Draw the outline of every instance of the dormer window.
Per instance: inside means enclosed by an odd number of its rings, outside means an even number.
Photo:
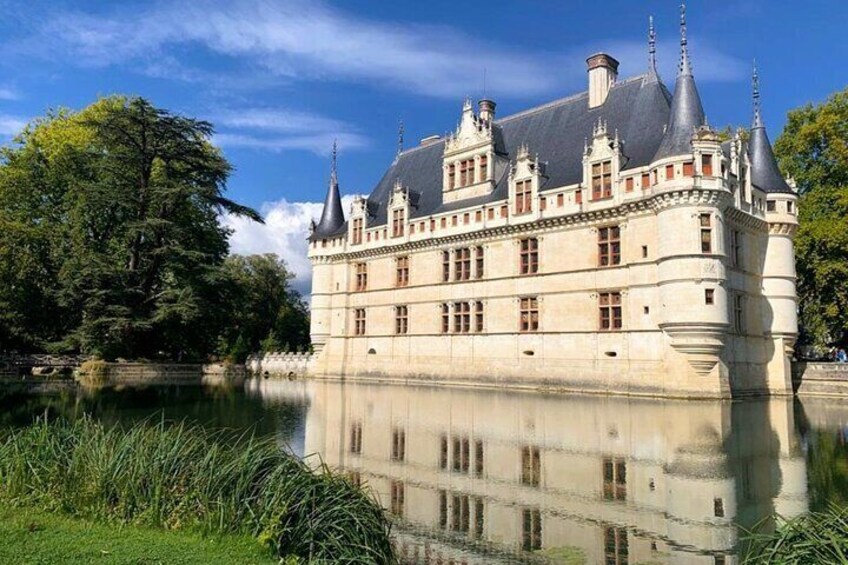
[[[402,237],[404,234],[405,214],[405,210],[401,208],[392,211],[392,237]]]
[[[521,180],[516,182],[515,203],[515,213],[516,215],[528,213],[532,211],[532,179]]]
[[[363,230],[363,226],[364,220],[361,218],[353,219],[352,226],[352,244],[357,245],[362,243]]]
[[[468,99],[463,107],[461,119],[456,131],[445,139],[443,159],[443,182],[444,202],[451,202],[488,195],[494,188],[494,177],[497,172],[497,165],[505,159],[496,155],[494,130],[499,128],[494,122],[494,102],[481,100],[480,115],[476,115]]]
[[[469,159],[460,161],[460,183],[459,187],[467,186],[474,183],[474,163],[473,159]]]
[[[592,164],[592,196],[593,200],[598,200],[612,197],[612,161],[608,160]]]

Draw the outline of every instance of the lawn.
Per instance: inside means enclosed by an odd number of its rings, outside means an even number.
[[[168,531],[132,526],[116,527],[26,508],[6,508],[0,508],[0,563],[35,565],[79,563],[126,564],[141,565],[165,563],[169,564],[261,564],[278,563],[269,548],[263,547],[254,539],[246,536],[224,535],[206,536],[186,531]]]

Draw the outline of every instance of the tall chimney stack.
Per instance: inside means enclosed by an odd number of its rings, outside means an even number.
[[[587,60],[589,79],[589,107],[594,108],[602,105],[606,101],[610,88],[616,81],[619,62],[612,57],[604,53],[599,53],[589,57]]]
[[[495,111],[496,103],[489,99],[483,99],[479,100],[478,105],[479,117],[483,122],[490,123],[494,121],[495,115]]]

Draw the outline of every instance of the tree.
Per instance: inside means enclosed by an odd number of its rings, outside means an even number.
[[[787,125],[775,144],[775,151],[784,173],[795,179],[801,195],[799,205],[799,228],[796,239],[796,257],[802,341],[822,346],[832,341],[842,339],[848,326],[848,215],[848,89],[832,95],[823,105],[808,105],[789,112]]]
[[[230,282],[229,309],[231,317],[220,338],[219,352],[233,361],[241,362],[250,352],[265,351],[284,351],[306,348],[309,343],[309,320],[307,307],[301,296],[291,288],[290,283],[294,276],[274,253],[262,255],[242,256],[236,255],[228,257],[223,267]]]
[[[158,109],[142,98],[105,97],[77,114],[66,111],[54,112],[30,125],[0,156],[0,275],[9,283],[0,293],[0,348],[22,347],[76,350],[110,357],[138,357],[164,355],[173,358],[200,358],[214,350],[225,312],[227,279],[221,267],[228,252],[228,230],[218,222],[223,211],[262,221],[257,213],[222,196],[231,167],[219,150],[208,142],[213,130],[211,124]]]

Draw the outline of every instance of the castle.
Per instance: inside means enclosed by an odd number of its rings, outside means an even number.
[[[311,335],[315,353],[308,368],[311,375],[427,383],[457,383],[660,396],[725,398],[759,394],[792,394],[790,358],[797,331],[793,238],[797,225],[797,195],[780,173],[760,115],[758,79],[754,75],[754,111],[750,135],[738,132],[726,140],[707,124],[688,55],[685,13],[681,12],[681,57],[672,95],[656,72],[654,27],[650,33],[647,73],[619,81],[617,60],[603,52],[588,58],[588,91],[505,117],[497,117],[493,100],[481,99],[476,108],[466,99],[457,129],[448,136],[425,138],[418,147],[401,151],[369,197],[355,199],[347,218],[342,210],[335,161],[322,216],[310,233],[309,256],[313,266]]]

